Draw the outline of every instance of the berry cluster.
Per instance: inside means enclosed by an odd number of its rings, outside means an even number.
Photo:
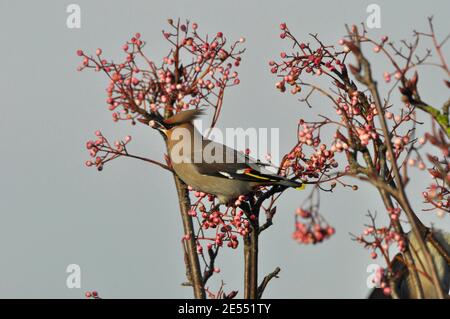
[[[117,63],[104,59],[102,49],[97,49],[94,55],[87,55],[80,49],[76,52],[82,59],[82,64],[78,67],[80,71],[87,68],[105,72],[110,80],[107,89],[107,104],[114,121],[130,120],[133,125],[144,115],[162,109],[169,109],[175,112],[204,105],[209,105],[213,107],[220,107],[225,88],[231,86],[239,84],[238,73],[232,69],[240,65],[242,50],[238,51],[237,46],[246,41],[243,37],[229,46],[223,32],[218,32],[213,38],[203,37],[197,33],[198,25],[189,23],[181,24],[169,20],[171,31],[163,31],[163,35],[172,47],[168,55],[163,58],[161,62],[157,63],[146,56],[143,50],[146,43],[141,39],[141,34],[137,33],[121,47],[126,55],[124,61]],[[192,60],[184,63],[180,61],[182,56]]]
[[[370,255],[372,259],[376,259],[380,253],[386,260],[389,265],[391,261],[390,250],[394,244],[395,248],[402,252],[406,249],[406,242],[405,238],[394,230],[392,224],[388,227],[381,227],[377,228],[375,225],[375,217],[370,215],[372,220],[372,224],[366,227],[360,236],[355,237],[356,241],[364,245],[364,247],[371,250],[371,254]],[[401,212],[400,208],[388,209],[388,213],[392,220],[398,220]]]
[[[321,242],[335,234],[335,229],[327,224],[317,213],[299,208],[297,208],[296,215],[295,230],[292,235],[293,239],[302,244],[316,244]]]
[[[313,48],[309,43],[299,42],[294,37],[285,23],[280,24],[281,31],[280,38],[292,40],[295,49],[296,47],[299,51],[292,53],[288,53],[284,51],[280,53],[281,62],[277,62],[273,60],[269,61],[270,70],[273,74],[277,74],[282,79],[276,83],[276,88],[285,93],[287,85],[291,87],[290,93],[295,94],[302,90],[302,82],[299,78],[303,72],[314,75],[319,76],[323,74],[329,74],[335,71],[337,67],[342,67],[342,62],[338,57],[344,52],[336,53],[330,52],[327,47],[321,45],[317,48]]]
[[[294,148],[284,156],[281,167],[285,175],[290,175],[291,173],[296,177],[306,181],[310,178],[318,179],[321,175],[326,174],[332,169],[338,167],[338,164],[334,157],[336,150],[332,148],[328,149],[326,144],[321,144],[321,141],[317,131],[321,130],[319,126],[312,124],[307,124],[301,119],[298,130],[298,141]]]
[[[222,213],[215,204],[215,197],[206,193],[194,191],[189,187],[188,189],[192,192],[197,199],[188,215],[196,218],[200,228],[199,233],[196,237],[197,243],[197,249],[199,253],[203,253],[203,248],[200,241],[208,241],[207,248],[208,250],[214,247],[223,247],[224,241],[229,248],[237,249],[239,243],[238,236],[245,236],[249,234],[250,230],[250,221],[255,219],[254,215],[247,217],[244,212],[236,207],[227,207]],[[212,230],[215,234],[211,236],[206,234],[206,230]],[[237,201],[241,202],[245,200],[245,196],[240,196]],[[212,206],[208,212],[205,205]]]
[[[127,156],[128,154],[126,147],[131,140],[131,136],[127,136],[121,141],[116,141],[112,144],[105,138],[99,130],[95,131],[96,139],[94,140],[89,140],[86,144],[86,148],[93,159],[91,160],[87,160],[84,164],[88,167],[96,167],[100,172],[103,168],[104,164],[112,160],[121,156]]]
[[[389,227],[376,227],[375,222],[376,216],[369,213],[368,216],[372,223],[366,227],[361,235],[353,237],[357,242],[363,244],[365,248],[371,250],[370,256],[372,259],[376,259],[380,256],[384,259],[387,265],[387,269],[378,269],[375,280],[378,287],[380,287],[385,295],[391,295],[391,288],[389,285],[389,279],[399,275],[394,273],[392,265],[394,261],[392,258],[392,248],[395,254],[398,251],[403,253],[406,249],[407,239],[402,235],[394,230],[393,223],[391,222]],[[388,214],[392,221],[397,221],[399,219],[401,212],[401,208],[394,208],[388,209]]]

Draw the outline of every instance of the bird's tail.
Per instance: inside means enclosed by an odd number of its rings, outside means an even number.
[[[280,185],[294,188],[298,190],[302,190],[305,189],[305,184],[296,181],[290,180],[286,178],[280,177],[280,180],[276,183]]]
[[[251,168],[246,169],[242,170],[238,176],[242,179],[242,176],[245,176],[245,180],[250,181],[256,181],[261,182],[262,185],[278,185],[295,188],[302,191],[305,187],[304,183],[292,180],[280,175],[274,174],[268,171],[264,171],[263,169],[256,170]]]

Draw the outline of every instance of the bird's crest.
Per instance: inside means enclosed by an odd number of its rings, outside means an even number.
[[[164,119],[164,123],[173,126],[191,122],[205,113],[202,109],[194,109],[192,110],[188,110],[180,112],[176,114],[165,120]]]

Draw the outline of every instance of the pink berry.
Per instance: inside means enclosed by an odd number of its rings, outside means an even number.
[[[84,54],[82,50],[77,50],[76,52],[78,56],[83,56],[83,54]]]
[[[98,56],[102,54],[102,50],[103,49],[99,48],[96,50],[96,55]]]
[[[331,236],[335,234],[335,228],[329,226],[327,229],[327,233],[330,237]]]

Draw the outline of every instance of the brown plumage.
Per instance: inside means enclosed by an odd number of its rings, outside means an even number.
[[[160,125],[153,125],[166,135],[169,154],[174,171],[185,183],[196,190],[211,194],[216,195],[221,203],[225,204],[230,202],[239,196],[247,194],[259,186],[273,185],[277,184],[289,187],[301,187],[302,184],[272,173],[263,167],[268,165],[252,159],[244,154],[219,143],[204,138],[191,122],[202,114],[202,110],[189,110],[178,113],[166,120]]]
[[[194,109],[192,110],[188,110],[180,112],[165,120],[164,119],[164,123],[172,126],[179,125],[187,123],[191,123],[196,119],[200,117],[204,113],[203,110],[199,109]]]

